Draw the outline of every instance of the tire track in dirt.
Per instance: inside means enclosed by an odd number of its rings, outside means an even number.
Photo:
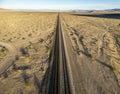
[[[15,47],[12,45],[4,42],[0,42],[0,45],[5,47],[8,51],[7,57],[6,55],[2,61],[1,59],[0,70],[0,75],[4,73],[13,63],[14,59],[15,61],[15,56],[17,55],[17,51]]]

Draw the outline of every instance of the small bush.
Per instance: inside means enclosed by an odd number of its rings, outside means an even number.
[[[33,35],[31,34],[30,32],[28,35],[29,37]]]
[[[28,54],[28,51],[26,49],[22,48],[20,48],[20,53],[21,51],[22,55],[24,55]]]
[[[25,37],[22,37],[23,40],[25,40]]]
[[[39,42],[41,42],[41,43],[45,40],[41,38],[40,40],[39,38]]]
[[[8,73],[6,71],[3,75],[4,78],[7,78],[8,77]]]
[[[24,70],[22,74],[22,75],[24,82],[24,83],[28,83],[30,77],[28,75]]]
[[[15,60],[18,60],[19,58],[19,56],[17,54],[15,57]]]

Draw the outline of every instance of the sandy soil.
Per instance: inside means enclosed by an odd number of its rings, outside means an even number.
[[[66,32],[65,36],[66,35],[68,34],[69,40],[70,38],[71,43],[67,42],[67,46],[68,45],[72,43],[72,48],[68,47],[68,53],[71,58],[72,58],[71,61],[74,61],[70,63],[71,69],[71,73],[73,77],[73,81],[72,81],[75,93],[78,94],[118,94],[120,93],[119,89],[120,81],[120,54],[120,22],[119,18],[109,15],[112,13],[94,13],[90,14],[76,13],[64,13],[61,15],[63,21],[64,29]],[[120,13],[116,13],[116,14],[120,15]]]
[[[120,33],[120,26],[119,13],[114,14],[108,13],[86,13],[88,14],[80,13],[62,13],[60,14],[63,33],[65,44],[65,49],[69,58],[68,66],[70,69],[70,75],[71,87],[73,87],[73,92],[76,94],[119,94],[120,92]],[[5,70],[0,77],[0,94],[36,94],[43,93],[45,82],[47,69],[49,64],[49,57],[50,51],[53,45],[54,37],[54,33],[56,25],[57,17],[57,13],[33,13],[27,12],[29,13],[12,12],[14,13],[8,12],[3,12],[5,13],[0,12],[0,71]]]
[[[1,64],[0,69],[1,71],[7,67],[9,68],[1,75],[0,80],[0,94],[36,94],[42,92],[44,76],[48,67],[48,63],[50,51],[53,44],[54,34],[56,24],[57,14],[58,13],[27,13],[13,12],[15,13],[7,12],[3,12],[5,13],[0,12],[0,61]],[[12,64],[12,66],[9,66],[9,64]],[[10,59],[13,58],[12,60]]]

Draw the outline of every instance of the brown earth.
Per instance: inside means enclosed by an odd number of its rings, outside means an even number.
[[[68,55],[67,55],[70,61],[68,63],[69,70],[71,83],[73,90],[74,94],[119,94],[120,92],[120,33],[120,22],[119,17],[120,13],[61,13],[60,15],[63,33],[63,38],[65,42],[65,49]],[[53,45],[57,18],[57,13],[48,13],[14,12],[15,13],[7,12],[3,12],[5,13],[0,12],[0,68],[0,72],[4,71],[0,78],[0,94],[37,94],[42,93],[45,84],[44,80],[46,79],[45,77],[49,63],[49,59],[50,51]]]
[[[0,63],[0,72],[6,71],[1,75],[0,82],[0,94],[22,94],[20,93],[27,94],[35,94],[41,92],[42,92],[43,84],[44,77],[49,64],[48,62],[49,58],[50,51],[53,44],[54,34],[55,29],[56,25],[57,13],[33,13],[7,12],[1,12],[0,15],[0,47],[1,45],[0,55],[1,59]],[[5,48],[4,50],[2,49]]]
[[[72,76],[73,81],[72,81],[75,94],[119,94],[120,92],[120,86],[119,88],[120,82],[120,33],[120,22],[119,17],[120,13],[90,13],[84,14],[86,13],[62,13],[62,18],[64,26],[64,30],[66,33],[66,39],[67,37],[67,33],[72,45],[71,49],[69,45],[68,49],[68,53],[71,58],[69,59],[73,62],[70,63],[71,68],[70,68]],[[67,42],[67,45],[71,44]]]

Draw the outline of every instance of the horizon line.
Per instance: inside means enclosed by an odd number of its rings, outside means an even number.
[[[65,9],[61,9],[57,8],[56,9],[52,8],[51,9],[47,8],[8,8],[0,7],[1,9],[5,9],[16,10],[105,10],[116,9],[120,9],[120,8],[111,8],[99,9],[88,9],[76,8]]]

